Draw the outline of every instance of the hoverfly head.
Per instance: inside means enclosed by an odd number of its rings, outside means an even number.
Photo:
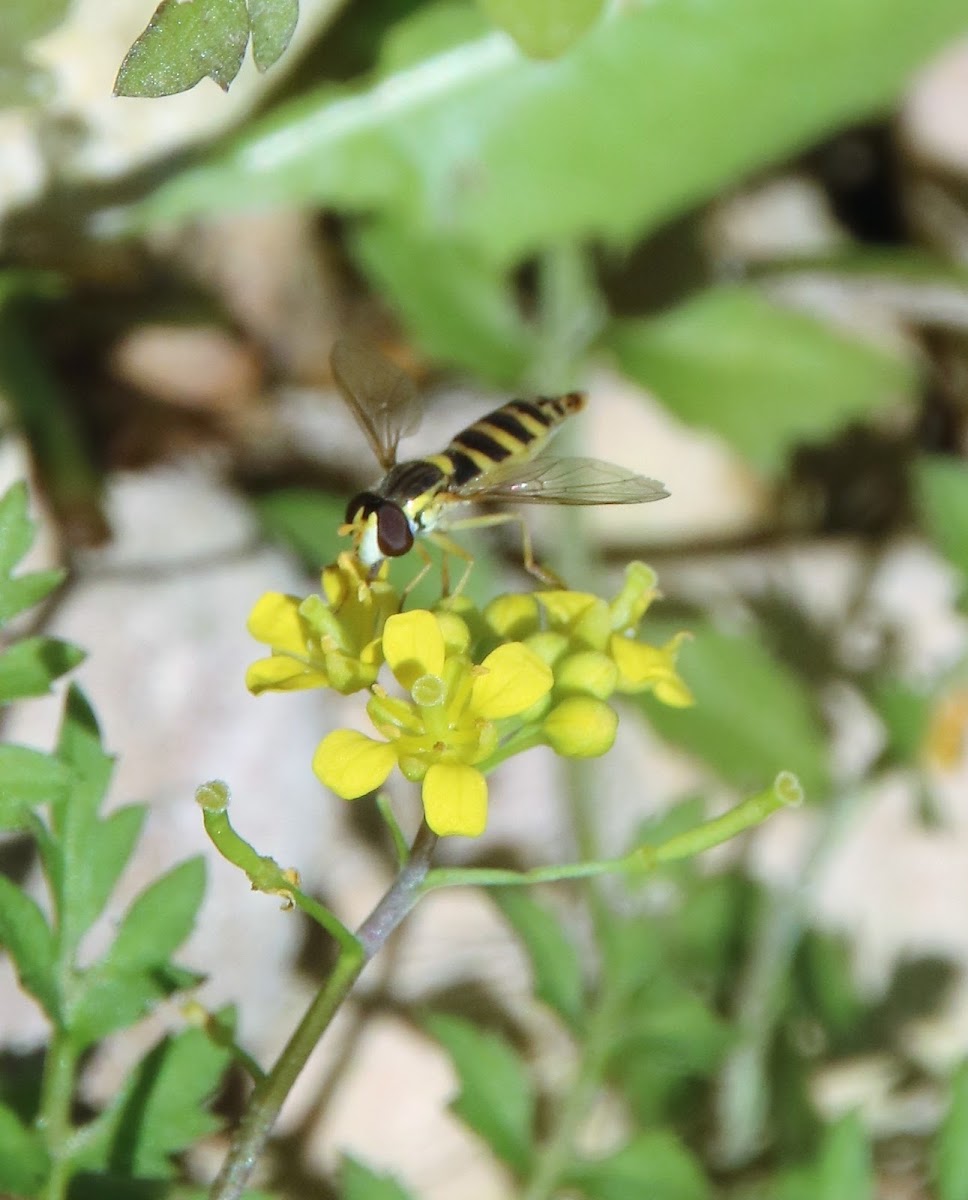
[[[403,509],[395,502],[370,492],[363,492],[354,497],[347,506],[346,523],[341,529],[353,535],[357,556],[365,566],[374,566],[384,558],[397,557],[405,554],[413,547],[414,537],[411,525]]]

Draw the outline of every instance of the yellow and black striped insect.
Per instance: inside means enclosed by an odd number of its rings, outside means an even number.
[[[468,565],[454,593],[461,591],[472,561],[468,552],[445,536],[443,530],[516,521],[521,525],[526,569],[542,581],[558,586],[560,580],[535,562],[527,529],[519,515],[505,512],[451,520],[451,509],[466,502],[554,503],[568,505],[601,505],[640,503],[661,499],[669,495],[661,483],[594,458],[548,456],[540,453],[561,423],[586,405],[583,393],[510,401],[458,433],[441,453],[400,463],[396,459],[400,438],[416,429],[420,413],[416,389],[411,379],[387,360],[354,342],[338,341],[330,356],[333,378],[386,473],[378,483],[350,499],[341,533],[353,535],[356,554],[364,565],[375,570],[384,559],[405,555],[422,535]]]

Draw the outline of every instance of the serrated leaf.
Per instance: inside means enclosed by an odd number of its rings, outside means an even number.
[[[85,971],[78,987],[70,1024],[72,1039],[78,1047],[86,1048],[111,1034],[134,1024],[152,1010],[158,1002],[198,982],[198,976],[184,973],[178,968],[159,965],[141,971],[121,972],[103,961]]]
[[[86,876],[84,892],[84,912],[81,919],[87,928],[102,912],[122,872],[130,859],[147,815],[147,809],[137,805],[129,805],[110,814],[107,818],[97,821],[91,831],[86,859]]]
[[[241,67],[249,37],[249,19],[244,0],[162,0],[147,27],[129,50],[123,61],[114,86],[115,96],[140,97],[160,97],[190,89],[205,78],[210,78],[226,92]]]
[[[420,234],[407,225],[389,220],[368,219],[351,237],[351,249],[370,280],[386,297],[424,352],[437,361],[457,365],[483,380],[499,384],[517,383],[538,348],[534,332],[529,329],[517,304],[509,275],[474,252],[473,248],[449,241],[436,234]]]
[[[488,260],[509,265],[544,247],[583,237],[626,243],[764,166],[781,161],[831,130],[892,105],[915,68],[967,25],[961,0],[818,0],[808,5],[778,5],[772,0],[725,0],[699,8],[688,0],[618,7],[553,64],[528,62],[503,32],[490,33],[427,57],[360,92],[321,90],[282,107],[223,152],[168,182],[133,216],[142,225],[231,208],[318,204],[348,212],[389,214],[429,237],[435,232],[475,248]]]
[[[460,1093],[451,1105],[452,1111],[486,1142],[497,1156],[519,1174],[525,1174],[532,1156],[534,1100],[531,1082],[518,1056],[504,1040],[494,1034],[484,1032],[462,1019],[447,1015],[434,1015],[425,1022],[428,1030],[445,1048],[453,1060],[460,1082]]]
[[[947,1110],[936,1138],[933,1156],[933,1174],[937,1189],[937,1200],[968,1200],[968,1064],[962,1064],[953,1076]]]
[[[230,1061],[230,1051],[214,1045],[202,1030],[190,1029],[157,1045],[129,1076],[118,1096],[99,1118],[86,1139],[75,1165],[86,1170],[98,1170],[110,1165],[112,1171],[137,1176],[170,1178],[173,1172],[170,1158],[220,1127],[220,1120],[204,1110]]]
[[[13,701],[48,694],[53,682],[78,665],[85,657],[84,651],[70,643],[54,638],[35,636],[15,642],[0,653],[0,703],[9,703]]]
[[[390,1175],[376,1173],[360,1161],[347,1155],[343,1157],[340,1175],[342,1200],[411,1200],[411,1194],[407,1191]]]
[[[200,856],[180,864],[148,886],[134,901],[122,921],[115,939],[106,957],[108,967],[121,972],[133,972],[164,962],[185,940],[191,932],[203,897],[205,885],[205,863]]]
[[[59,916],[61,935],[66,947],[72,952],[100,910],[98,905],[102,897],[102,879],[90,870],[92,855],[97,856],[96,844],[99,831],[97,812],[104,797],[114,762],[102,749],[99,729],[93,711],[79,688],[73,686],[68,690],[56,754],[71,771],[71,783],[66,801],[61,805],[52,805],[52,830],[59,842],[60,858],[59,871],[50,877]]]
[[[823,799],[829,785],[829,763],[825,736],[808,702],[803,684],[786,666],[773,658],[756,637],[721,633],[708,627],[695,629],[693,639],[683,646],[679,662],[682,674],[697,699],[695,708],[673,710],[645,696],[644,705],[649,721],[664,738],[682,746],[708,764],[728,782],[746,791],[760,787],[783,769],[797,773],[809,799]]]
[[[590,1200],[630,1200],[634,1197],[651,1200],[704,1200],[712,1194],[710,1186],[697,1161],[673,1134],[662,1130],[653,1130],[639,1135],[616,1153],[600,1160],[577,1164],[564,1174],[566,1182],[579,1189]]]
[[[22,746],[6,744],[0,746],[0,830],[19,830],[25,827],[28,815],[32,809],[45,803],[60,803],[65,796],[69,781],[69,772],[59,760],[38,750]]]
[[[25,1127],[14,1112],[0,1102],[0,1190],[6,1196],[13,1197],[38,1195],[40,1186],[47,1178],[49,1167],[48,1157],[39,1134]]]
[[[295,31],[299,13],[298,0],[247,0],[248,13],[251,29],[253,58],[259,71],[264,72],[276,62],[287,48]]]
[[[737,285],[712,288],[658,318],[620,323],[610,337],[624,370],[684,422],[716,432],[752,465],[769,476],[782,472],[793,447],[827,438],[856,419],[888,404],[912,398],[917,379],[913,360],[847,336],[828,323],[767,301],[755,288]]]
[[[929,535],[937,545],[943,555],[955,565],[968,581],[968,470],[963,460],[935,457],[921,459],[916,468],[916,490],[920,514]]]
[[[23,989],[38,1001],[52,1020],[56,1020],[59,1008],[59,1000],[55,974],[56,948],[53,934],[39,906],[4,875],[0,875],[0,944],[10,956]]]
[[[553,59],[563,54],[586,33],[603,12],[604,0],[479,0],[481,6],[492,21],[510,35],[525,54],[537,59]]]
[[[28,515],[28,495],[27,488],[23,481],[12,485],[0,499],[0,579],[8,577],[33,544],[35,529]]]
[[[555,915],[518,889],[505,889],[493,892],[493,898],[524,944],[533,970],[536,995],[574,1029],[579,1025],[583,1010],[584,990],[580,959],[574,944]]]

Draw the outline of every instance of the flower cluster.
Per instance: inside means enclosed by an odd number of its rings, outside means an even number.
[[[383,577],[369,583],[350,554],[323,574],[324,595],[303,600],[271,593],[261,598],[250,617],[250,632],[272,648],[272,655],[252,665],[246,681],[253,692],[327,686],[344,693],[369,688],[367,712],[378,738],[343,728],[327,735],[316,750],[312,766],[320,780],[343,798],[352,799],[380,788],[396,765],[408,780],[421,783],[425,818],[439,835],[477,836],[486,828],[488,771],[505,759],[540,743],[569,758],[603,755],[613,745],[618,717],[607,701],[614,694],[652,691],[665,705],[686,706],[693,700],[676,670],[676,657],[685,634],[659,647],[637,640],[638,626],[657,593],[655,574],[642,563],[629,566],[624,587],[610,603],[590,593],[559,590],[501,596],[480,611],[467,600],[446,601],[436,610],[400,611],[400,599]],[[384,662],[402,694],[392,694],[376,680]]]

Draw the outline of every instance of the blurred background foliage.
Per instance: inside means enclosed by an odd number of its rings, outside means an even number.
[[[915,957],[874,997],[858,988],[847,942],[811,925],[804,897],[856,813],[883,779],[902,777],[927,828],[958,821],[937,781],[964,764],[968,693],[964,648],[926,664],[910,655],[907,615],[874,606],[871,595],[897,547],[915,544],[954,569],[948,615],[957,629],[968,571],[968,160],[925,144],[965,118],[912,79],[943,50],[965,59],[968,15],[961,0],[738,0],[318,1],[310,5],[213,0],[165,5],[125,58],[124,50],[151,16],[138,5],[5,0],[0,110],[0,376],[8,439],[19,445],[60,536],[63,560],[112,536],[103,491],[112,474],[195,456],[251,501],[265,530],[314,570],[333,557],[345,496],[368,481],[366,466],[301,436],[287,394],[329,386],[327,350],[342,332],[373,340],[433,388],[454,378],[479,389],[561,388],[601,378],[649,410],[651,422],[727,452],[737,492],[756,498],[726,527],[715,519],[733,500],[700,471],[675,482],[698,516],[663,526],[660,514],[610,537],[573,524],[558,566],[646,557],[661,571],[668,627],[693,629],[682,669],[698,700],[694,711],[639,706],[655,733],[704,764],[709,795],[760,787],[785,767],[800,774],[816,816],[801,874],[780,888],[761,883],[744,852],[716,871],[679,866],[659,893],[592,904],[598,967],[585,966],[556,909],[511,896],[501,911],[528,949],[539,1000],[558,1017],[584,1066],[563,1091],[532,1077],[526,1033],[489,998],[442,995],[428,1029],[451,1053],[465,1090],[454,1111],[478,1132],[530,1200],[566,1193],[610,1200],[680,1200],[715,1195],[851,1200],[866,1196],[968,1198],[968,1084],[956,1051],[933,1065],[913,1054],[903,1031],[940,1008],[953,987],[953,963]],[[823,1071],[877,1058],[891,1077],[881,1104],[844,1112],[817,1099]],[[341,1184],[288,1179],[289,1194],[399,1198],[403,1188],[348,1159]],[[589,1079],[621,1098],[623,1132],[579,1154],[572,1145],[592,1107]],[[610,455],[665,479],[667,466],[610,424],[607,394],[600,416]],[[841,554],[854,579],[841,603],[809,603],[824,552]],[[872,749],[857,751],[836,699],[846,695],[877,727]],[[471,590],[484,597],[512,560],[482,547]],[[436,403],[424,434],[433,450],[461,423]],[[141,98],[198,88],[177,100],[106,99],[123,56],[118,93]],[[685,801],[663,823],[702,811]],[[918,569],[906,581],[916,610]]]

